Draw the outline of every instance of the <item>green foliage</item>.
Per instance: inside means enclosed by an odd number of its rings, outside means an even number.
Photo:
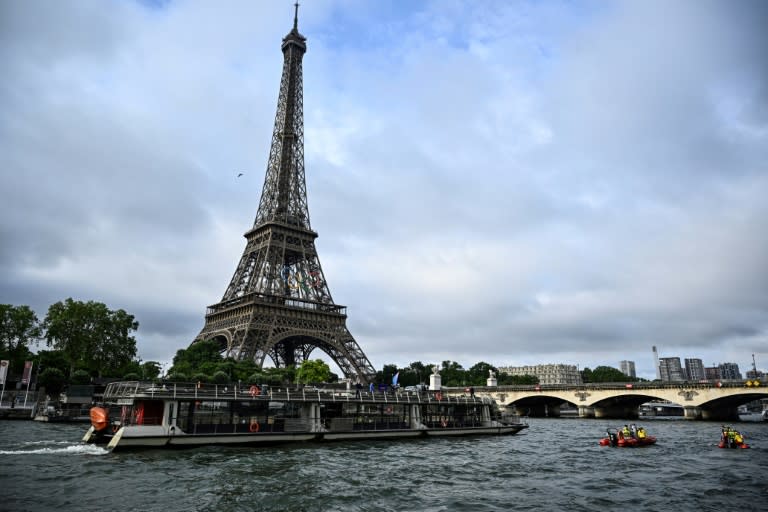
[[[38,367],[40,371],[49,368],[54,368],[58,369],[65,374],[68,372],[69,364],[63,352],[54,350],[42,350],[37,355]]]
[[[69,363],[69,374],[72,375],[76,367],[85,368],[101,376],[114,376],[136,356],[136,340],[130,333],[138,329],[138,322],[130,315],[123,310],[112,311],[102,303],[91,301],[86,303],[69,298],[63,302],[58,302],[50,307],[43,323],[47,344],[62,352]]]
[[[328,382],[331,376],[330,367],[325,362],[320,359],[313,360],[304,360],[296,372],[296,382],[300,384],[319,383],[323,383]]]
[[[455,387],[464,386],[468,384],[466,372],[460,364],[456,362],[447,360],[442,362],[442,369],[440,370],[441,378],[441,385],[449,387]]]
[[[91,377],[89,373],[85,370],[80,369],[75,371],[69,381],[70,384],[81,385],[89,384],[91,381]]]
[[[32,356],[30,349],[32,345],[37,345],[42,333],[37,316],[27,305],[15,306],[8,304],[0,304],[0,359],[9,359],[11,369],[23,368],[24,361],[31,360]]]
[[[539,378],[533,375],[512,375],[501,374],[497,375],[498,385],[532,385],[539,384]]]
[[[211,381],[211,379],[209,375],[205,373],[199,372],[192,375],[192,381],[195,382],[207,383]]]
[[[592,370],[586,366],[582,372],[582,382],[587,383],[622,382],[634,382],[638,380],[628,376],[616,368],[605,366],[599,366]]]
[[[262,374],[256,363],[249,359],[244,361],[237,361],[232,369],[232,381],[251,381],[251,376],[254,374]]]
[[[231,381],[227,372],[219,370],[214,373],[212,377],[212,381],[217,384],[226,384],[230,382]]]
[[[219,345],[215,340],[206,340],[193,343],[186,349],[179,349],[174,357],[172,366],[169,370],[169,374],[176,372],[182,372],[191,375],[197,372],[201,372],[210,375],[216,371],[217,365],[223,361]]]
[[[180,372],[173,372],[168,374],[168,380],[175,382],[184,382],[189,380],[189,378],[186,373]]]
[[[498,369],[488,363],[482,362],[478,362],[469,369],[466,373],[466,384],[474,386],[485,386],[490,375],[489,371],[491,370],[498,375]]]
[[[244,382],[252,385],[255,384],[257,385],[262,384],[268,384],[268,382],[265,374],[261,372],[254,372],[245,379],[239,379]]]
[[[518,376],[512,376],[500,373],[496,367],[484,362],[477,363],[468,370],[463,369],[461,365],[452,361],[443,361],[440,371],[442,385],[448,387],[477,386],[485,386],[491,370],[495,373],[499,385],[530,385],[539,383],[539,379],[535,376],[530,375]],[[384,365],[383,369],[376,374],[376,382],[390,384],[394,375],[400,371],[398,382],[403,387],[422,383],[427,384],[433,369],[432,365],[427,366],[420,362],[415,362],[404,368],[399,368],[393,364]]]
[[[134,372],[130,372],[125,374],[122,378],[125,380],[132,381],[141,380],[141,379],[139,374]]]
[[[397,366],[393,364],[386,364],[381,371],[377,372],[376,377],[377,383],[387,384],[387,385],[391,384],[393,378],[395,374],[399,371]]]
[[[141,364],[141,374],[143,380],[157,380],[160,376],[161,370],[162,372],[162,367],[160,363],[156,361],[148,361]]]
[[[56,368],[47,368],[42,370],[38,376],[38,384],[45,388],[47,394],[52,398],[57,398],[64,388],[66,383],[66,377],[63,371]]]
[[[429,378],[430,370],[420,361],[413,362],[407,367],[400,370],[399,382],[402,387],[427,383]]]
[[[293,366],[289,366],[285,368],[268,368],[265,373],[267,374],[269,383],[288,385],[297,381],[296,376],[297,369]]]

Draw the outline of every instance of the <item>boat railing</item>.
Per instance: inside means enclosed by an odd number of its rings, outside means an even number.
[[[306,388],[276,388],[269,386],[230,384],[185,383],[177,382],[157,383],[134,381],[111,382],[107,387],[103,396],[105,403],[137,398],[156,399],[232,400],[308,401],[317,402],[354,402],[396,404],[489,404],[493,402],[491,398],[469,395],[450,395],[432,391],[405,391],[401,390],[387,391],[344,391],[336,389]]]

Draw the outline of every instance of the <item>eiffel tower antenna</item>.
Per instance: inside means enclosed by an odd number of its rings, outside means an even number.
[[[260,368],[268,356],[276,367],[298,365],[309,358],[312,350],[319,349],[329,355],[347,377],[364,382],[371,382],[376,372],[346,326],[346,307],[334,303],[318,258],[314,241],[318,235],[311,227],[307,202],[304,161],[302,60],[306,49],[306,38],[298,32],[298,1],[295,6],[294,27],[283,39],[281,47],[284,57],[275,122],[262,193],[253,227],[245,233],[246,246],[233,276],[220,302],[208,307],[203,328],[193,342],[216,340],[225,356],[243,360],[253,360]]]

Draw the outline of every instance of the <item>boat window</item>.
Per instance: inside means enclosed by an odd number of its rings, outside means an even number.
[[[164,407],[164,402],[155,400],[143,400],[141,401],[137,401],[132,408],[130,417],[123,418],[125,422],[138,425],[161,425],[163,421]]]

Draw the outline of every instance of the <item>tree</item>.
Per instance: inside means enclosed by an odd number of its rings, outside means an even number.
[[[38,376],[38,384],[45,388],[46,392],[51,398],[55,400],[64,388],[66,382],[66,378],[63,372],[56,368],[47,368],[40,372]]]
[[[248,381],[252,384],[268,384],[274,386],[279,386],[284,384],[288,384],[294,380],[295,372],[295,367],[291,366],[285,368],[264,368],[259,372],[255,372],[254,375],[249,376]],[[253,378],[260,375],[260,380],[253,380]]]
[[[160,363],[156,361],[150,361],[142,362],[140,359],[131,361],[120,369],[121,370],[117,373],[127,380],[148,380],[153,381],[159,378],[162,368]],[[132,377],[128,378],[129,373]]]
[[[296,372],[296,379],[297,383],[315,383],[328,382],[331,376],[330,366],[320,359],[316,359],[314,360],[304,360]]]
[[[229,382],[231,380],[228,373],[224,371],[219,370],[214,373],[212,377],[212,381],[217,384],[225,384]]]
[[[232,381],[250,381],[251,376],[257,373],[261,374],[261,371],[255,362],[251,359],[236,361],[233,370]]]
[[[37,367],[40,372],[48,368],[55,368],[59,370],[65,375],[68,370],[69,364],[67,359],[61,351],[51,350],[40,350],[37,355]]]
[[[407,384],[404,379],[402,384],[407,385],[423,384],[428,382],[429,376],[431,372],[421,361],[417,361],[411,363],[408,368],[408,375],[414,375],[415,379],[411,382],[409,378]]]
[[[396,364],[386,364],[381,371],[377,372],[376,377],[376,381],[379,383],[387,384],[387,385],[391,383],[394,376],[399,370]]]
[[[498,385],[532,385],[539,384],[539,378],[533,375],[509,375],[502,373],[498,375]]]
[[[468,370],[466,374],[467,378],[467,384],[475,386],[485,386],[490,375],[489,370],[491,370],[496,374],[498,374],[498,369],[488,363],[482,362],[478,362]]]
[[[130,333],[138,329],[138,322],[122,309],[115,311],[110,310],[102,303],[91,301],[86,303],[69,298],[64,302],[58,302],[50,306],[43,325],[48,346],[52,346],[64,354],[69,364],[69,372],[71,376],[77,366],[96,373],[100,377],[106,375],[113,375],[133,360],[137,352],[135,339]]]
[[[459,363],[447,360],[442,362],[442,368],[440,372],[442,378],[441,383],[443,386],[452,387],[462,386],[467,384],[467,373]]]
[[[21,368],[24,361],[30,359],[32,354],[29,349],[31,345],[37,344],[41,335],[41,330],[37,316],[27,305],[15,306],[8,304],[0,304],[0,357],[11,360],[11,368]]]
[[[141,374],[143,379],[148,380],[154,380],[158,379],[162,370],[162,366],[159,362],[155,361],[145,361],[141,366]]]
[[[590,378],[589,382],[628,382],[635,381],[636,379],[628,376],[616,368],[605,366],[599,366],[590,372],[589,378]],[[585,373],[589,369],[585,368]]]
[[[88,372],[84,370],[76,370],[70,379],[70,384],[83,385],[88,384],[92,381]]]
[[[189,375],[199,372],[209,374],[213,374],[217,369],[217,365],[225,360],[221,356],[219,344],[213,340],[205,340],[193,343],[186,349],[179,349],[174,357],[172,366],[169,370],[169,373],[183,373]]]

